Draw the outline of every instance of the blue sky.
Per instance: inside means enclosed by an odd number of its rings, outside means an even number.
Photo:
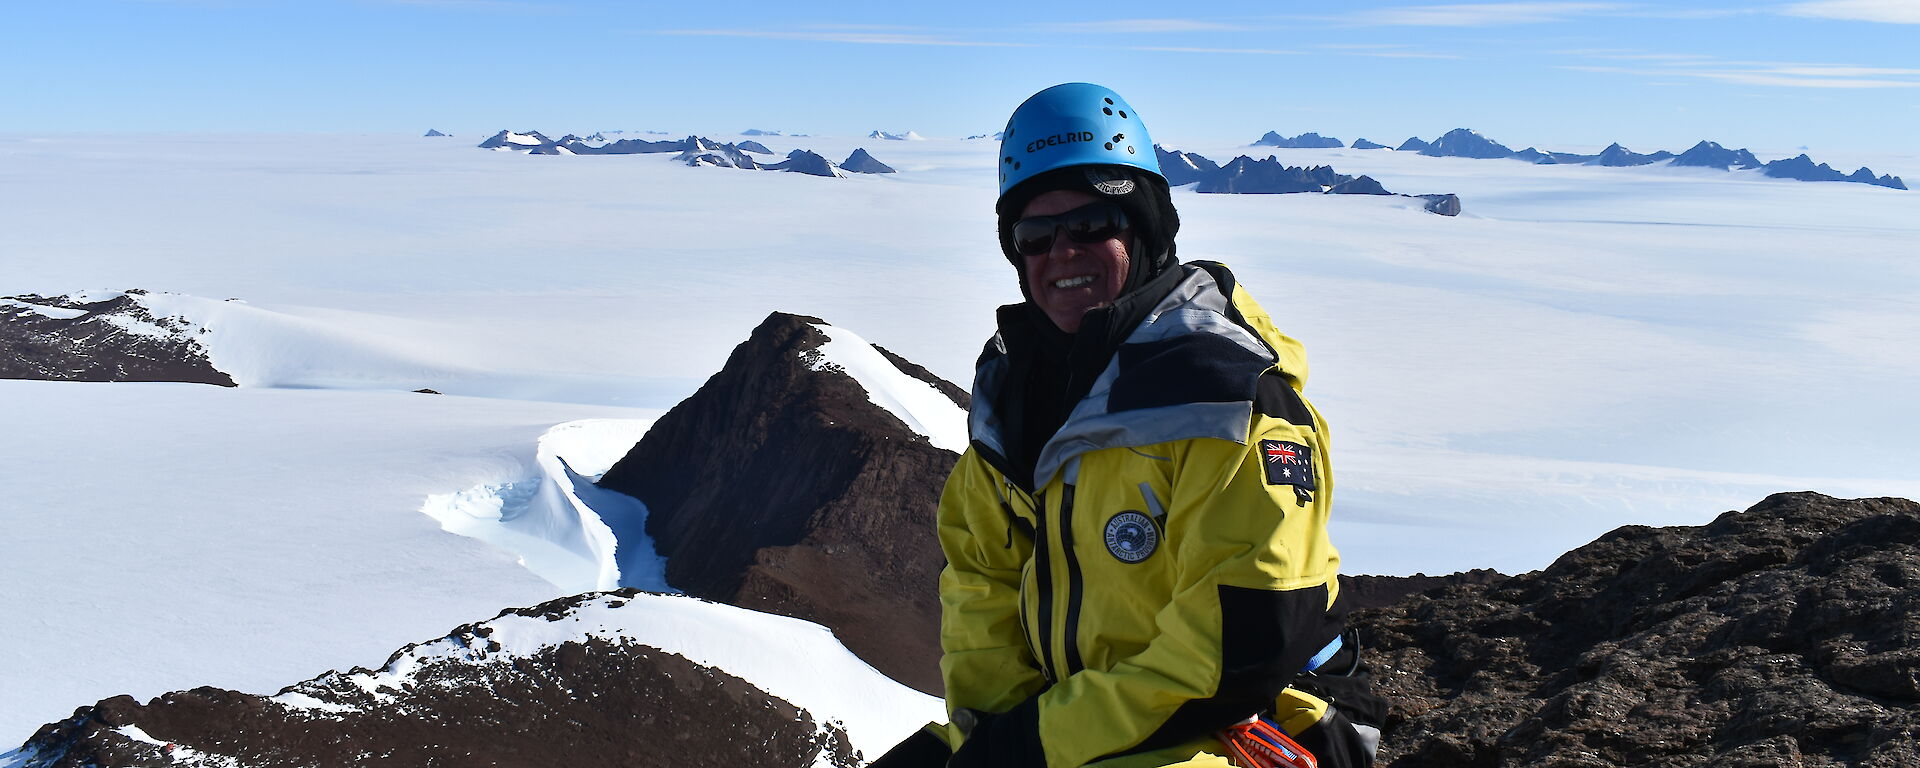
[[[536,129],[555,134],[614,128],[717,131],[751,128],[844,135],[882,129],[951,137],[993,132],[1026,94],[1057,82],[1085,80],[1111,85],[1132,100],[1162,143],[1246,142],[1269,130],[1397,142],[1467,126],[1514,146],[1574,147],[1618,140],[1637,150],[1680,149],[1703,137],[1757,149],[1821,148],[1912,153],[1920,117],[1920,0],[1832,0],[1766,3],[1527,2],[1466,4],[1245,2],[870,4],[739,2],[721,5],[540,0],[66,0],[8,5],[0,25],[0,131],[387,131]]]

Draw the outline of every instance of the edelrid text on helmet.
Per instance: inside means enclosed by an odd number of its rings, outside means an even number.
[[[1162,177],[1144,122],[1124,99],[1107,87],[1087,83],[1066,83],[1042,90],[1021,103],[1010,118],[1000,144],[999,191],[1000,197],[1024,180],[1053,169],[1082,165],[1118,165],[1134,167]]]
[[[1083,131],[1075,133],[1056,134],[1029,142],[1026,147],[1026,152],[1030,154],[1045,148],[1075,142],[1088,142],[1096,140],[1094,134],[1087,131]]]

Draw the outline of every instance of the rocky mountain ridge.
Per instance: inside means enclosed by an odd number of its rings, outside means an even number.
[[[455,628],[441,639],[402,647],[380,668],[329,672],[266,696],[207,687],[165,694],[144,704],[124,695],[79,708],[71,718],[41,727],[15,754],[19,768],[104,768],[122,766],[244,766],[260,768],[377,764],[393,766],[473,765],[568,766],[599,763],[852,768],[870,758],[855,747],[847,729],[720,666],[696,662],[703,650],[678,647],[662,623],[695,634],[704,625],[771,635],[744,639],[774,664],[818,669],[824,677],[852,671],[818,657],[834,649],[779,625],[727,624],[741,611],[681,597],[622,590],[563,598]],[[881,749],[897,735],[867,734],[868,749]],[[819,686],[863,684],[854,678],[815,680]],[[902,696],[874,687],[869,695],[904,703]],[[870,670],[867,685],[892,686]]]
[[[678,140],[622,139],[608,142],[600,133],[586,138],[569,135],[555,141],[536,131],[518,132],[503,130],[479,144],[478,148],[502,151],[517,151],[532,155],[608,155],[676,153],[674,160],[692,166],[795,172],[824,177],[844,177],[846,173],[892,173],[892,169],[877,161],[863,149],[856,149],[844,162],[836,164],[810,150],[794,149],[783,162],[763,164],[749,156],[750,151],[769,155],[771,151],[757,141],[720,142],[694,135]],[[757,132],[743,135],[778,136],[778,132]]]
[[[1273,155],[1261,161],[1242,155],[1223,166],[1198,154],[1168,149],[1156,144],[1155,151],[1159,165],[1170,186],[1192,185],[1195,192],[1214,194],[1280,194],[1303,193],[1391,195],[1378,181],[1364,175],[1356,177],[1337,173],[1331,166],[1297,167],[1284,165]],[[1426,211],[1449,216],[1459,215],[1461,208],[1458,197],[1452,194],[1400,195],[1420,198]]]
[[[819,319],[774,312],[698,391],[659,419],[640,442],[602,477],[598,485],[636,497],[648,506],[647,532],[667,562],[668,583],[698,597],[818,622],[832,628],[849,649],[890,676],[922,691],[939,692],[937,575],[944,562],[934,535],[934,515],[940,489],[957,457],[882,408],[854,377],[833,369],[817,356],[829,340]],[[959,414],[968,400],[963,390],[884,350],[878,350],[893,367]]]
[[[111,292],[87,292],[62,296],[19,295],[0,298],[0,378],[100,382],[183,382],[235,386],[232,377],[214,367],[194,325],[177,317],[158,316],[142,302],[148,291],[134,289]]]
[[[1442,587],[1354,617],[1376,675],[1376,690],[1393,703],[1381,754],[1383,766],[1487,768],[1534,766],[1710,766],[1734,768],[1920,765],[1920,504],[1902,499],[1839,500],[1813,493],[1783,493],[1702,526],[1621,528],[1561,557],[1545,570],[1508,578]]]
[[[1544,151],[1529,147],[1518,152],[1465,127],[1450,131],[1430,143],[1413,136],[1401,144],[1397,151],[1410,151],[1429,156],[1481,159],[1517,159],[1536,164],[1580,164],[1608,167],[1632,167],[1665,162],[1673,166],[1717,168],[1721,170],[1742,170],[1759,169],[1765,176],[1806,181],[1856,182],[1902,190],[1908,189],[1903,180],[1890,174],[1877,176],[1865,166],[1848,175],[1823,163],[1815,163],[1808,155],[1762,163],[1747,149],[1729,150],[1717,143],[1703,140],[1688,150],[1678,154],[1664,150],[1643,154],[1634,152],[1616,142],[1594,155]]]

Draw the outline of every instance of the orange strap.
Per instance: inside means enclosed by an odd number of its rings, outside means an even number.
[[[1313,755],[1270,721],[1262,717],[1255,717],[1218,732],[1218,737],[1226,747],[1232,760],[1243,768],[1319,768]]]

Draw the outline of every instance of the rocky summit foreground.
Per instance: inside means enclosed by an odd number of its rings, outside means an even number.
[[[647,531],[666,560],[669,584],[690,594],[739,606],[818,622],[832,628],[849,649],[890,677],[927,693],[940,692],[937,579],[944,562],[933,529],[940,490],[958,455],[935,446],[878,404],[854,377],[816,358],[828,340],[818,319],[776,312],[770,315],[701,389],[659,419],[638,444],[603,476],[599,486],[637,497],[648,505]],[[888,364],[961,418],[967,394],[915,364],[875,346]]]
[[[1920,767],[1920,506],[1902,499],[1840,500],[1808,492],[1774,495],[1745,512],[1729,513],[1700,527],[1624,527],[1567,554],[1542,571],[1490,583],[1453,585],[1355,616],[1377,676],[1376,690],[1393,701],[1381,764],[1401,768],[1595,768],[1621,766],[1729,768],[1857,766]]]
[[[863,762],[843,727],[730,673],[634,638],[623,624],[660,622],[649,612],[694,610],[725,619],[733,609],[707,609],[691,599],[624,590],[559,599],[536,607],[507,610],[490,621],[460,626],[441,639],[401,648],[382,669],[331,672],[265,696],[207,687],[169,693],[144,704],[122,695],[77,710],[71,718],[41,728],[16,754],[21,768],[95,768],[143,766],[282,768],[359,765],[553,767],[589,765],[852,768]]]

